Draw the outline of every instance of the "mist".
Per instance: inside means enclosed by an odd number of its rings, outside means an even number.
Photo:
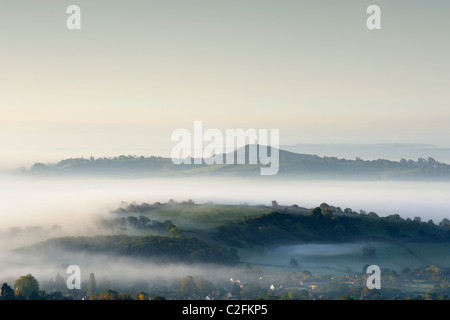
[[[249,261],[256,264],[285,267],[289,266],[290,259],[296,259],[298,263],[298,267],[304,270],[306,269],[315,272],[319,271],[326,274],[344,274],[348,269],[357,270],[362,270],[363,266],[374,262],[374,259],[366,259],[362,254],[362,249],[364,243],[341,243],[337,244],[317,243],[304,244],[284,246],[277,247],[262,254],[256,254],[249,257]],[[382,262],[382,265],[387,265],[388,261],[381,256],[376,262]],[[377,247],[384,246],[378,242]]]
[[[125,287],[131,283],[138,281],[150,282],[159,279],[164,279],[168,281],[178,278],[189,276],[198,277],[202,277],[211,281],[226,281],[241,271],[236,267],[226,267],[222,265],[200,264],[170,263],[161,263],[156,259],[141,259],[101,254],[66,252],[56,249],[47,251],[43,254],[26,254],[19,252],[12,251],[7,253],[3,252],[0,256],[0,280],[4,281],[5,279],[12,278],[31,273],[38,279],[47,280],[55,277],[58,273],[65,278],[67,277],[66,271],[68,265],[78,265],[81,270],[82,281],[89,280],[89,273],[94,273],[97,279],[103,279],[114,283],[114,286],[121,286]]]
[[[178,263],[162,264],[157,262],[123,257],[115,257],[98,254],[78,254],[56,251],[46,255],[32,254],[23,255],[13,250],[52,238],[65,236],[98,235],[104,233],[96,224],[97,219],[115,217],[111,211],[120,207],[122,201],[130,203],[145,203],[192,200],[197,203],[271,205],[272,200],[276,200],[280,206],[296,204],[306,208],[316,207],[324,202],[337,207],[376,212],[380,217],[398,213],[402,218],[420,216],[424,222],[431,218],[436,223],[450,216],[448,197],[450,183],[438,182],[380,182],[300,181],[269,179],[214,178],[118,179],[96,178],[43,178],[3,175],[0,180],[0,206],[1,210],[0,241],[0,280],[30,273],[45,280],[59,273],[64,276],[66,266],[72,264],[80,265],[85,280],[92,271],[97,277],[125,283],[131,281],[161,277],[169,279],[191,275],[200,275],[215,281],[228,279],[238,272],[234,267],[214,266]],[[287,265],[290,257],[298,257],[305,267],[314,267],[322,257],[328,257],[331,251],[347,260],[349,255],[360,251],[361,243],[330,247],[311,246],[295,247],[285,247],[248,261],[263,263],[277,261],[277,265]],[[341,270],[348,265],[359,268],[363,262],[342,261]],[[322,267],[330,261],[324,258]]]
[[[229,204],[270,205],[272,200],[276,200],[281,206],[295,204],[307,208],[313,208],[324,202],[337,207],[376,212],[380,216],[398,214],[404,218],[419,216],[424,220],[432,219],[437,222],[450,216],[450,205],[448,198],[449,182],[416,182],[372,181],[374,182],[285,180],[269,179],[215,178],[211,177],[199,178],[135,179],[81,178],[43,178],[3,175],[0,179],[0,208],[1,224],[0,231],[13,227],[42,226],[42,227],[61,226],[66,232],[79,233],[90,226],[94,218],[107,215],[112,210],[119,208],[121,201],[141,203],[166,202],[172,199],[179,201],[191,199],[198,203],[212,202],[220,204]]]

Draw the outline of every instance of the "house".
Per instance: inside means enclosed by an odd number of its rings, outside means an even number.
[[[231,293],[232,292],[228,292],[227,296],[227,300],[239,300],[239,298]]]

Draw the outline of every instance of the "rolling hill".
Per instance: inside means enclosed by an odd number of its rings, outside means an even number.
[[[48,254],[53,255],[56,249],[68,253],[98,253],[115,256],[123,256],[156,260],[164,262],[177,261],[188,263],[199,262],[227,264],[234,264],[246,256],[237,253],[246,251],[257,252],[278,247],[310,243],[344,244],[349,243],[390,243],[396,246],[413,245],[417,243],[445,247],[450,242],[450,230],[448,224],[405,220],[396,215],[380,217],[373,213],[363,214],[347,211],[323,203],[320,207],[309,209],[293,206],[253,206],[183,203],[170,202],[150,204],[130,204],[113,211],[111,218],[98,221],[98,227],[103,235],[91,236],[76,236],[53,238],[15,251],[21,253]],[[157,223],[162,217],[169,220]],[[160,230],[155,234],[155,227]]]
[[[244,149],[236,150],[233,155],[236,159],[240,151],[245,151],[245,164],[185,164],[175,165],[170,158],[154,157],[121,156],[112,158],[74,158],[62,160],[54,164],[35,163],[30,169],[21,169],[22,174],[46,176],[53,175],[76,175],[122,177],[129,178],[164,177],[213,176],[225,176],[256,177],[260,176],[261,164],[249,164],[249,145]],[[273,164],[279,165],[278,174],[269,177],[303,179],[336,179],[359,180],[437,180],[446,181],[450,180],[450,165],[436,161],[432,158],[425,159],[396,161],[380,159],[370,160],[357,159],[353,160],[331,157],[295,153],[279,149],[279,162]],[[222,158],[227,159],[225,153]]]

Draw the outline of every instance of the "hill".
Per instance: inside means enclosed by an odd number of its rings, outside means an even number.
[[[449,223],[435,224],[431,222],[422,222],[418,219],[406,221],[397,215],[379,217],[374,213],[357,213],[350,210],[344,211],[324,203],[319,207],[311,209],[301,208],[297,206],[282,207],[277,205],[271,206],[240,206],[207,204],[201,205],[191,202],[171,203],[133,204],[125,205],[112,212],[112,217],[98,221],[98,227],[102,234],[108,233],[109,235],[86,237],[68,237],[54,238],[19,250],[19,252],[29,252],[53,255],[55,251],[86,253],[100,253],[108,255],[134,257],[144,259],[155,259],[162,262],[179,261],[187,263],[198,262],[229,264],[237,263],[242,257],[238,252],[267,250],[278,247],[310,243],[320,243],[337,244],[369,242],[376,243],[386,242],[404,245],[408,243],[433,243],[441,247],[450,241]],[[169,220],[158,222],[162,217]]]
[[[287,211],[274,211],[247,218],[239,222],[233,222],[217,228],[218,236],[227,244],[240,247],[259,245],[268,246],[289,245],[294,243],[329,242],[333,243],[367,241],[450,241],[450,233],[435,225],[424,223],[409,222],[395,217],[383,218],[368,216],[337,214],[328,209],[315,208],[307,215],[292,214]]]
[[[175,165],[170,158],[152,157],[121,156],[112,158],[102,158],[94,159],[74,158],[62,160],[55,164],[36,163],[28,170],[22,170],[22,174],[49,176],[74,175],[120,177],[133,178],[158,177],[218,176],[260,177],[261,164],[248,164],[249,152],[249,145],[235,151],[233,157],[237,158],[241,151],[245,151],[245,164],[187,164]],[[403,159],[398,161],[380,159],[374,160],[364,160],[358,158],[354,160],[295,153],[283,150],[278,150],[279,156],[279,171],[275,177],[282,178],[309,179],[337,179],[360,180],[437,180],[446,181],[450,180],[450,165],[436,161],[432,158],[424,159],[420,158],[416,161]],[[224,160],[227,155],[223,154]]]
[[[308,144],[301,143],[293,145],[285,145],[280,147],[290,152],[312,154],[324,157],[324,156],[350,159],[361,158],[369,160],[375,160],[380,158],[390,160],[398,161],[403,158],[408,159],[417,159],[421,158],[425,159],[432,157],[441,162],[450,163],[450,148],[442,148],[429,144],[392,143],[372,144]]]
[[[30,253],[53,254],[53,250],[61,250],[67,253],[82,253],[94,254],[99,253],[109,255],[132,257],[144,259],[155,259],[159,262],[212,263],[232,264],[237,262],[238,258],[235,251],[221,248],[216,248],[194,238],[175,237],[147,236],[106,235],[108,236],[80,237],[64,237],[51,239],[26,248],[15,250],[22,253]]]

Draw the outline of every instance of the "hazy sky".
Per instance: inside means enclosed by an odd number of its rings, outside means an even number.
[[[202,120],[205,127],[230,128],[280,128],[280,144],[303,143],[360,143],[411,142],[430,143],[450,148],[450,40],[450,2],[446,0],[420,1],[403,0],[391,1],[212,0],[92,1],[4,1],[0,13],[0,166],[29,165],[36,161],[51,161],[66,157],[136,154],[168,154],[174,143],[169,140],[173,129],[183,127],[192,130],[193,120]],[[382,30],[369,31],[366,27],[366,8],[371,4],[380,5],[382,12]],[[70,31],[66,28],[66,9],[71,4],[80,5],[82,13],[82,30]]]

